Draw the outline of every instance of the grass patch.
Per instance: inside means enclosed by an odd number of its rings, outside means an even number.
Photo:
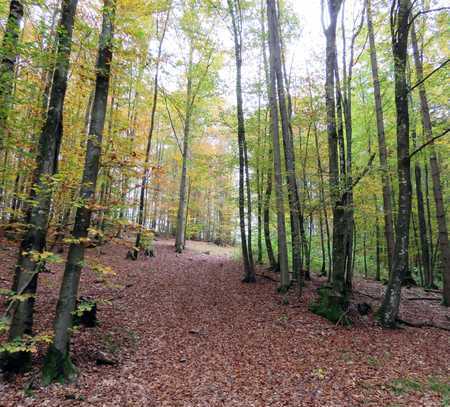
[[[401,378],[395,379],[389,383],[389,386],[397,396],[411,392],[416,392],[423,393],[430,392],[438,394],[442,399],[442,407],[450,407],[450,377],[445,379],[434,376],[429,376],[424,382],[417,379],[407,378]]]

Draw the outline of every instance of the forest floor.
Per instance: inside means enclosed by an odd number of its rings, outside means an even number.
[[[315,275],[299,301],[294,290],[284,299],[276,290],[276,282],[260,276],[254,286],[240,283],[241,267],[232,257],[232,249],[223,249],[190,241],[183,255],[175,255],[172,241],[162,240],[156,244],[156,258],[125,261],[126,247],[115,243],[89,251],[88,259],[110,266],[116,274],[109,276],[105,282],[89,269],[82,274],[81,294],[101,300],[98,309],[99,327],[81,329],[75,334],[72,347],[73,359],[81,371],[76,385],[40,387],[39,371],[45,346],[39,347],[35,355],[35,371],[0,383],[0,406],[89,406],[206,407],[225,406],[248,407],[353,406],[450,406],[450,332],[430,327],[383,330],[374,322],[373,316],[359,317],[352,327],[336,326],[308,311],[308,305],[315,298],[320,279]],[[63,265],[51,265],[52,272],[41,276],[36,308],[35,330],[41,334],[51,328]],[[450,328],[449,312],[433,300],[410,300],[403,298],[401,318],[416,322],[431,322]],[[9,288],[16,247],[0,242],[0,287]],[[383,290],[382,284],[360,280],[356,284],[357,302],[370,301],[375,306]],[[432,297],[437,295],[415,288],[404,290],[404,298]],[[98,365],[100,358],[115,363],[111,366]],[[1,300],[0,313],[5,311]]]

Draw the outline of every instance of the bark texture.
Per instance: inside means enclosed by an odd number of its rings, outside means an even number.
[[[100,162],[104,126],[108,101],[108,97],[113,49],[113,25],[116,4],[114,0],[105,0],[103,8],[103,20],[99,43],[98,57],[96,68],[96,85],[87,144],[84,168],[80,193],[83,204],[76,211],[75,223],[72,235],[74,242],[70,245],[59,296],[54,324],[55,337],[47,355],[44,368],[44,382],[49,383],[55,380],[72,380],[75,373],[75,370],[70,360],[69,351],[73,314],[76,308],[80,276],[84,263],[85,245],[91,221],[92,211],[91,207],[94,202]]]

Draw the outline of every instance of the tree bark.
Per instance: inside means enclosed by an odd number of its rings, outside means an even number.
[[[269,36],[270,64],[269,75],[270,79],[269,94],[269,102],[271,114],[274,164],[277,216],[278,248],[278,261],[281,278],[279,290],[286,291],[290,285],[286,236],[285,215],[282,174],[281,171],[281,154],[279,130],[279,121],[276,92],[277,87],[276,56],[274,49],[276,38],[274,35],[275,27],[270,27],[276,17],[275,0],[267,0],[267,12],[269,24],[268,32]]]
[[[429,250],[425,212],[424,202],[422,188],[422,172],[419,161],[416,161],[414,168],[415,172],[415,181],[417,205],[417,212],[419,228],[420,243],[420,247],[423,270],[424,270],[424,286],[431,289],[433,285],[433,275],[431,267],[431,256]],[[415,141],[415,131],[413,131],[413,138]]]
[[[378,64],[376,51],[375,38],[372,19],[371,0],[366,0],[367,23],[370,49],[370,54],[374,94],[378,141],[379,155],[381,173],[383,202],[384,224],[384,230],[386,242],[388,265],[389,271],[392,270],[393,255],[395,246],[394,226],[392,202],[392,189],[389,174],[388,155],[385,138],[384,117],[382,104],[381,89],[378,70]]]
[[[267,4],[269,43],[270,56],[271,62],[271,68],[276,76],[276,87],[272,90],[277,93],[283,141],[286,173],[288,189],[288,197],[290,210],[292,245],[293,275],[298,278],[299,287],[302,287],[304,279],[304,273],[302,269],[302,242],[300,230],[300,221],[301,217],[300,202],[296,177],[295,158],[292,136],[290,129],[290,123],[287,105],[286,104],[286,95],[284,87],[284,79],[281,58],[281,50],[280,29],[278,20],[277,9],[275,0],[268,0]]]
[[[236,89],[237,109],[239,160],[239,215],[240,221],[241,243],[244,266],[244,276],[243,281],[250,283],[255,282],[256,280],[252,255],[251,238],[251,201],[248,168],[248,161],[245,134],[245,123],[243,109],[242,82],[242,28],[240,18],[238,14],[239,4],[239,0],[227,0],[228,7],[232,22],[232,27],[234,42],[236,73]],[[249,236],[247,234],[245,223],[245,181],[247,181],[247,217]]]
[[[72,380],[75,373],[74,367],[70,361],[69,350],[73,314],[75,310],[81,271],[83,267],[85,251],[85,241],[88,237],[88,230],[90,226],[92,211],[91,206],[95,198],[95,194],[100,162],[103,133],[107,107],[113,49],[113,25],[116,4],[115,0],[105,0],[103,8],[103,20],[99,43],[98,57],[96,68],[96,81],[94,98],[82,180],[80,194],[83,204],[76,211],[75,223],[72,235],[74,242],[70,245],[59,296],[54,324],[55,338],[48,351],[44,368],[44,380],[48,383],[54,380]]]
[[[18,54],[18,49],[19,37],[24,11],[24,7],[21,0],[11,0],[10,4],[9,13],[0,50],[0,152],[3,151],[5,140],[7,133],[7,121],[11,104],[11,99],[13,88],[15,70]]]
[[[437,155],[433,142],[429,147],[430,153],[430,165],[436,211],[436,216],[439,234],[438,242],[439,244],[441,265],[444,285],[443,290],[443,304],[450,307],[450,249],[445,208],[442,191],[442,187],[440,171]],[[423,66],[419,51],[414,22],[412,22],[411,35],[417,82],[421,82],[419,86],[419,94],[421,109],[423,129],[427,140],[431,140],[433,136],[433,132],[431,119],[425,85],[423,81],[424,76],[423,71]]]
[[[61,18],[57,32],[57,54],[49,105],[46,121],[39,139],[36,161],[37,166],[33,175],[33,186],[28,199],[35,204],[29,206],[26,217],[28,228],[21,243],[17,265],[14,285],[13,289],[19,293],[29,295],[27,300],[14,303],[11,308],[12,317],[8,340],[14,340],[32,332],[34,304],[34,298],[37,288],[38,274],[41,269],[41,263],[36,259],[45,249],[52,193],[53,176],[57,171],[57,164],[62,135],[63,126],[62,122],[64,101],[66,92],[72,42],[72,37],[77,0],[64,0],[62,4],[62,11]],[[29,355],[24,355],[26,360]]]
[[[397,118],[397,160],[398,184],[398,210],[395,247],[393,267],[382,305],[379,312],[380,322],[385,327],[395,327],[398,318],[401,295],[401,286],[408,267],[409,234],[411,213],[411,197],[412,193],[409,148],[409,130],[408,91],[406,74],[407,52],[409,25],[409,19],[411,12],[410,0],[394,0],[391,10],[391,24],[392,44],[394,63],[395,85],[395,99]]]
[[[346,291],[346,283],[345,279],[346,267],[346,258],[345,254],[346,250],[345,240],[346,228],[345,209],[340,190],[341,178],[339,172],[338,139],[336,120],[335,79],[337,66],[336,65],[336,27],[337,17],[342,4],[342,0],[328,0],[328,7],[330,22],[328,28],[325,29],[326,41],[326,83],[325,87],[326,99],[327,123],[328,144],[329,154],[330,190],[333,206],[333,253],[332,282],[335,293],[339,296],[343,296]]]
[[[154,131],[156,110],[158,101],[160,60],[161,61],[162,48],[167,28],[170,13],[170,9],[169,7],[165,19],[163,29],[159,43],[155,69],[154,84],[152,104],[150,119],[150,124],[147,142],[144,166],[144,172],[142,177],[139,202],[138,223],[138,227],[132,259],[137,260],[139,254],[141,242],[142,232],[144,227],[145,219],[144,213],[145,199],[149,177],[149,168],[150,156]]]

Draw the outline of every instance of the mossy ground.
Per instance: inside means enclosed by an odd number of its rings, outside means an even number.
[[[351,321],[346,314],[347,306],[347,301],[345,296],[340,296],[335,293],[331,287],[327,286],[324,286],[318,289],[319,298],[313,303],[309,307],[312,312],[327,319],[335,324],[340,323],[344,325],[350,325]]]

